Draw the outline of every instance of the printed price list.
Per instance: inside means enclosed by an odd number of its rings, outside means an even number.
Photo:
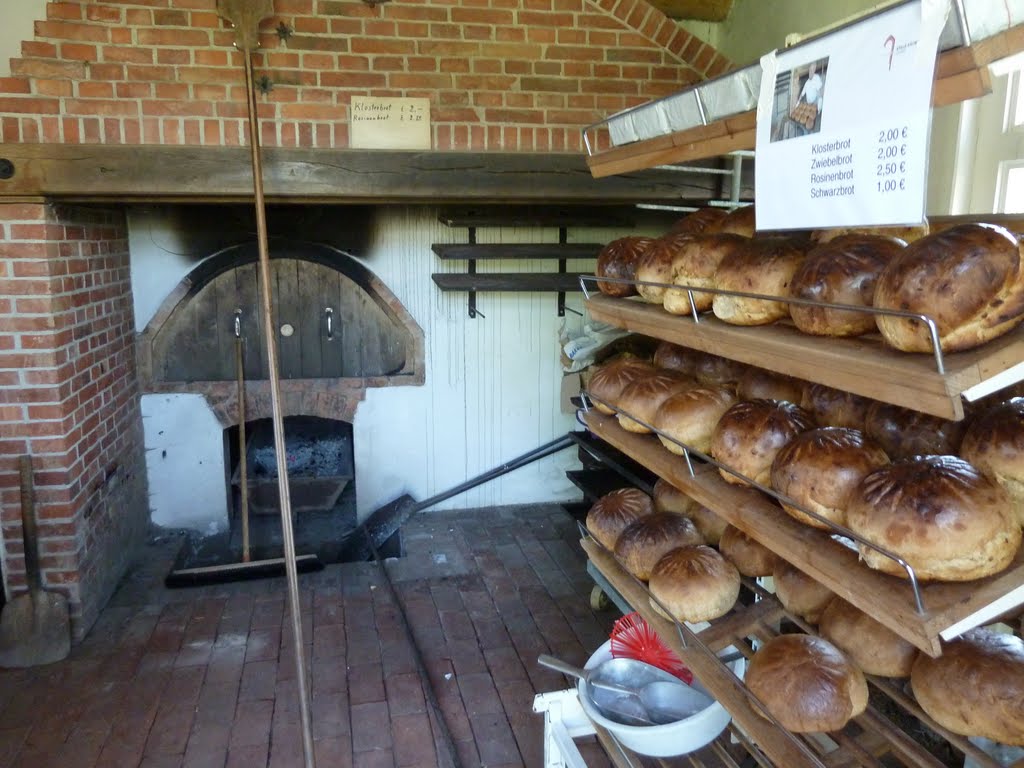
[[[877,191],[883,194],[906,190],[909,146],[908,141],[912,135],[909,126],[904,125],[878,129],[876,176]]]

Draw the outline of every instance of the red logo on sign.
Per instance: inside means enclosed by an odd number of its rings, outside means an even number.
[[[889,49],[889,56],[888,67],[891,72],[892,61],[894,50],[895,50],[896,40],[894,36],[890,34],[886,39],[884,43]]]

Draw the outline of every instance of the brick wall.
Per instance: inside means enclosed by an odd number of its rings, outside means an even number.
[[[348,147],[348,111],[351,95],[429,97],[435,149],[579,151],[581,128],[624,108],[675,91],[696,80],[725,72],[731,63],[643,0],[396,0],[373,8],[358,0],[274,0],[276,15],[261,24],[263,52],[256,60],[256,76],[272,89],[259,100],[266,146]],[[242,55],[231,47],[235,35],[216,14],[216,0],[96,0],[47,3],[48,20],[37,22],[35,38],[23,44],[21,59],[12,60],[12,77],[0,80],[0,132],[3,142],[234,145],[245,143],[245,102]]]
[[[60,589],[70,598],[75,635],[81,636],[92,623],[143,536],[148,518],[141,423],[135,368],[127,238],[123,213],[43,204],[0,204],[0,421],[0,520],[5,548],[4,573],[9,591],[16,592],[26,583],[22,554],[17,456],[30,453],[34,459],[43,585]]]

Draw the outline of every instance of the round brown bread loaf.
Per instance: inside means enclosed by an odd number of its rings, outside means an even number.
[[[666,371],[639,378],[623,388],[618,400],[618,406],[623,412],[618,414],[619,425],[627,431],[644,434],[651,431],[643,424],[652,424],[655,414],[662,403],[673,394],[695,386],[694,382],[673,371]]]
[[[798,435],[778,452],[772,466],[771,483],[773,489],[792,500],[796,505],[783,502],[782,507],[799,522],[829,531],[831,527],[801,510],[807,510],[839,525],[846,525],[846,509],[851,495],[867,474],[889,463],[888,457],[876,443],[857,430],[835,427],[826,427],[807,431]]]
[[[730,612],[738,597],[740,586],[740,576],[736,568],[711,547],[700,545],[672,549],[657,561],[650,575],[649,588],[651,594],[650,603],[655,612],[667,618],[690,623],[714,620]]]
[[[726,217],[728,212],[723,209],[709,206],[692,212],[682,217],[671,226],[670,233],[689,235],[699,234],[717,228]]]
[[[1006,333],[1024,320],[1024,272],[1018,240],[1004,228],[991,225],[963,224],[927,236],[911,244],[885,267],[876,286],[873,304],[878,308],[903,310],[928,315],[936,324],[943,351],[959,351],[972,348]],[[921,321],[897,316],[876,315],[876,323],[886,342],[896,349],[911,352],[930,352],[932,347],[927,328]]]
[[[812,414],[819,424],[831,426],[846,427],[863,431],[866,423],[867,413],[874,401],[851,393],[814,383],[805,387],[801,405]]]
[[[735,208],[716,225],[714,232],[730,233],[752,238],[756,233],[756,215],[755,208],[753,204]]]
[[[694,522],[707,544],[713,546],[718,546],[722,536],[728,526],[728,522],[716,513],[704,506],[697,506],[687,514]]]
[[[740,379],[738,385],[739,397],[744,400],[764,399],[783,400],[799,404],[803,396],[804,383],[797,379],[754,366],[747,366]]]
[[[587,392],[593,396],[593,404],[598,411],[607,415],[615,415],[614,407],[618,407],[619,399],[624,388],[635,381],[656,374],[656,369],[650,363],[634,358],[619,358],[601,366],[591,376],[587,386]]]
[[[866,674],[888,677],[908,677],[918,652],[915,646],[843,599],[836,597],[827,606],[821,616],[818,625],[820,634],[839,648]]]
[[[751,241],[722,259],[715,274],[715,289],[781,297],[788,297],[793,276],[806,256],[806,244],[788,238],[767,238]],[[717,294],[713,298],[712,309],[716,317],[726,323],[746,326],[767,324],[789,316],[789,306],[784,302]]]
[[[834,597],[834,593],[817,581],[783,559],[777,557],[772,574],[776,596],[787,610],[813,624],[818,622],[822,613]]]
[[[623,488],[611,492],[601,497],[589,510],[585,522],[587,529],[595,539],[607,549],[613,550],[620,534],[629,525],[639,519],[651,514],[655,511],[651,498],[641,490],[634,488]]]
[[[966,427],[966,423],[946,420],[939,417],[881,402],[872,402],[865,417],[864,431],[869,437],[878,443],[893,461],[918,455],[952,455],[958,453]]]
[[[702,544],[703,540],[693,522],[688,518],[677,514],[665,512],[655,512],[636,521],[622,531],[616,543],[614,551],[617,558],[630,573],[642,580],[647,580],[654,566],[665,553],[677,547]]]
[[[960,446],[960,455],[1004,488],[1014,504],[1018,522],[1024,526],[1024,398],[1017,397],[990,407],[977,415],[967,429]]]
[[[906,246],[903,241],[877,235],[851,234],[838,237],[812,249],[794,275],[790,288],[792,297],[816,302],[853,305],[871,308],[876,283],[885,265]],[[876,328],[875,317],[869,310],[864,312],[793,303],[790,307],[790,314],[796,327],[804,333],[822,336],[848,337],[874,332]]]
[[[796,436],[815,427],[814,421],[810,414],[799,406],[786,401],[768,400],[751,400],[737,403],[726,411],[713,431],[710,448],[711,456],[718,462],[736,472],[740,477],[720,467],[719,472],[726,481],[735,484],[747,484],[747,478],[763,485],[769,485],[772,463],[777,453]]]
[[[815,243],[825,243],[842,236],[851,235],[872,235],[899,239],[906,243],[910,243],[922,238],[930,233],[929,223],[926,221],[919,225],[876,227],[848,227],[817,230],[812,233],[811,238]]]
[[[727,387],[695,387],[675,394],[665,400],[655,414],[652,424],[660,432],[659,439],[668,450],[678,455],[684,455],[684,450],[674,440],[702,453],[709,453],[712,434],[720,418],[737,401],[732,389]]]
[[[847,509],[847,527],[866,539],[902,557],[913,567],[918,578],[951,581],[967,581],[998,573],[1012,561],[1021,543],[1021,529],[1016,520],[1006,492],[967,462],[955,456],[920,456],[895,462],[868,474],[851,496]],[[861,557],[869,567],[906,578],[906,572],[895,562],[861,543]]]
[[[658,478],[652,491],[652,499],[655,511],[662,512],[670,512],[686,516],[699,505],[695,500],[662,478]]]
[[[691,236],[687,234],[677,233],[670,233],[654,240],[654,241],[637,261],[635,275],[636,281],[667,284],[671,282],[673,261],[683,244],[687,242]],[[637,290],[641,297],[649,303],[662,304],[666,289],[660,286],[639,284]]]
[[[836,731],[844,727],[850,719],[859,715],[865,710],[868,698],[867,684],[862,672],[829,642],[821,638],[802,634],[787,634],[772,638],[761,647],[749,662],[744,683],[784,728],[797,733]]]
[[[707,234],[694,236],[680,244],[671,265],[669,283],[694,289],[715,287],[715,275],[722,260],[727,256],[745,247],[749,239],[733,234]],[[687,314],[691,312],[690,295],[686,290],[667,289],[663,296],[663,307],[671,314]],[[706,291],[692,290],[693,304],[697,312],[711,311],[714,294]]]
[[[697,362],[705,353],[668,342],[662,341],[656,347],[653,358],[653,362],[656,367],[679,372],[690,378],[695,378]]]
[[[701,353],[697,358],[695,374],[698,382],[704,386],[729,386],[735,389],[746,368],[745,364],[723,357],[708,353]]]
[[[942,655],[934,659],[923,653],[918,655],[911,672],[911,684],[915,698],[926,713],[944,727],[963,736],[981,736],[1006,745],[1024,746],[1024,639],[982,628],[973,630],[943,646]]]
[[[628,236],[614,240],[606,245],[598,255],[596,273],[598,277],[606,277],[615,279],[634,280],[637,262],[647,249],[654,242],[654,238],[643,236]],[[612,297],[626,297],[637,293],[636,286],[629,283],[598,281],[598,287],[601,292]]]
[[[776,555],[765,547],[734,526],[728,525],[722,534],[719,543],[719,549],[722,555],[735,565],[738,570],[742,575],[750,577],[770,576],[773,572],[776,559]]]

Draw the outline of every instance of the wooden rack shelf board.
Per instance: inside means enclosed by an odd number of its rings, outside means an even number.
[[[549,243],[547,244],[433,244],[432,249],[439,258],[449,260],[539,259],[552,260],[575,259],[595,259],[605,245],[593,243]]]
[[[797,522],[772,501],[758,491],[725,482],[714,467],[695,463],[692,477],[684,459],[667,451],[656,437],[622,431],[615,419],[590,410],[586,415],[587,428],[776,553],[925,652],[935,657],[941,653],[940,636],[946,629],[957,626],[960,632],[995,618],[984,612],[993,604],[1013,595],[1010,604],[999,603],[1000,614],[1024,602],[1024,547],[1010,566],[999,574],[972,582],[923,584],[922,593],[926,613],[917,613],[912,591],[907,581],[875,571],[860,563],[858,554],[821,531]]]
[[[696,324],[690,316],[671,315],[659,306],[635,300],[616,299],[594,293],[584,303],[593,318],[628,330],[867,397],[954,420],[965,417],[961,393],[1002,374],[1011,377],[1000,383],[1004,387],[1024,376],[1024,370],[1010,371],[1024,360],[1024,326],[975,350],[944,355],[946,374],[938,374],[933,355],[905,353],[886,347],[878,335],[842,339],[810,336],[785,323],[753,327],[730,326],[706,312]]]
[[[567,292],[580,291],[579,279],[580,273],[435,273],[430,277],[442,291],[548,292]]]

